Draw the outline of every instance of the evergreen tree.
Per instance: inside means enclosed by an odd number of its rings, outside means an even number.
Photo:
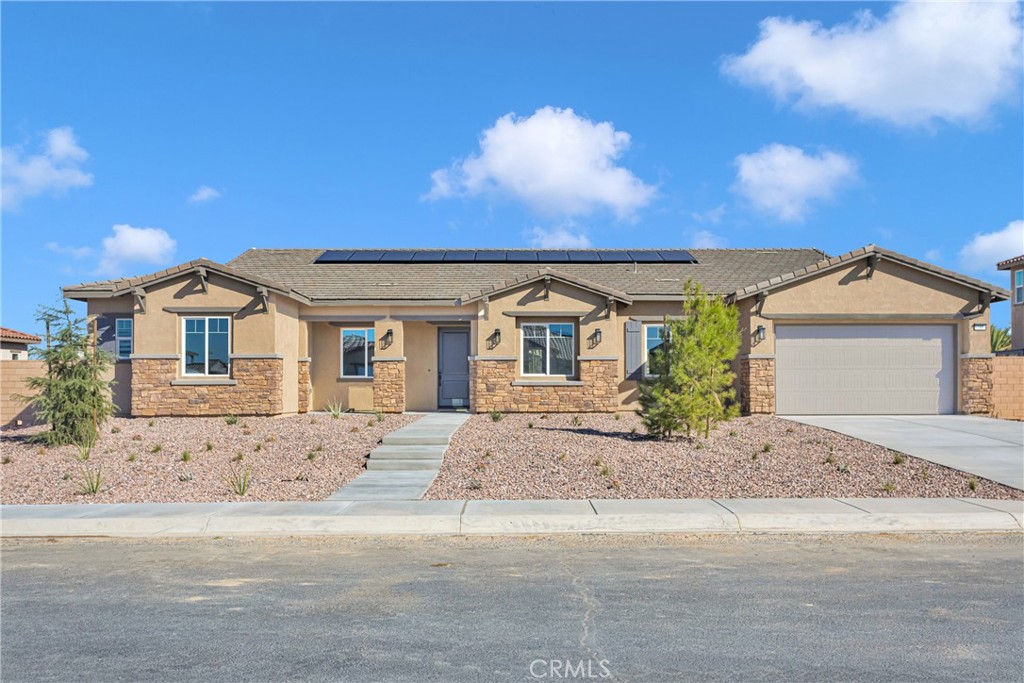
[[[90,446],[96,439],[98,427],[114,413],[115,407],[111,400],[108,382],[100,379],[113,363],[112,355],[99,349],[87,330],[85,319],[76,317],[67,300],[60,299],[58,307],[39,306],[36,319],[44,324],[46,329],[45,346],[32,350],[32,356],[45,361],[47,371],[45,376],[28,378],[26,386],[39,392],[30,398],[22,397],[35,409],[36,415],[51,425],[51,430],[34,435],[33,440],[53,445],[77,444]]]
[[[650,371],[652,375],[640,383],[640,414],[649,434],[661,438],[666,438],[684,430],[688,438],[695,432],[708,436],[713,425],[739,415],[733,385],[735,378],[730,366],[740,347],[737,310],[722,298],[708,295],[701,285],[690,280],[684,286],[683,319],[665,321],[666,338],[661,350],[652,353]]]

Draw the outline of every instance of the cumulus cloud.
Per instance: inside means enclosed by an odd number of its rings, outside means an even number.
[[[44,249],[56,253],[70,256],[74,259],[78,260],[86,258],[93,254],[93,249],[89,247],[77,247],[58,244],[60,243],[52,241],[44,244]]]
[[[899,125],[918,125],[937,120],[966,124],[986,117],[996,103],[1013,97],[1019,82],[1022,54],[1020,7],[1018,2],[907,2],[896,5],[880,19],[867,10],[859,13],[850,22],[826,28],[818,22],[769,16],[760,23],[760,36],[745,54],[726,57],[722,71],[746,85],[767,88],[779,102],[793,102],[801,108],[841,107],[865,118],[883,120]]]
[[[187,198],[190,203],[204,203],[218,198],[222,195],[218,190],[206,185],[201,185],[194,193]]]
[[[2,148],[2,208],[14,209],[25,199],[44,194],[59,194],[71,188],[93,185],[93,175],[82,170],[81,166],[90,155],[77,142],[71,127],[59,127],[48,131],[41,149],[35,154],[26,154],[23,146]]]
[[[731,189],[748,200],[752,206],[785,222],[801,222],[810,209],[812,202],[831,199],[839,189],[858,180],[857,164],[851,159],[839,153],[823,149],[819,155],[809,154],[797,147],[771,143],[752,154],[741,154],[736,157],[737,177]]]
[[[176,243],[166,231],[158,228],[136,227],[126,224],[113,225],[113,234],[102,240],[102,253],[98,269],[103,274],[122,275],[121,269],[127,264],[140,263],[161,265],[170,261],[175,253]]]
[[[726,246],[727,242],[723,237],[706,230],[698,230],[693,235],[690,241],[693,248],[704,249],[708,249],[721,248]]]
[[[588,248],[592,246],[590,239],[578,228],[570,222],[553,228],[546,228],[538,226],[533,227],[529,234],[530,246],[535,248],[550,249],[561,249]]]
[[[621,219],[629,219],[654,198],[657,190],[617,163],[631,145],[629,133],[616,130],[611,122],[595,122],[577,115],[572,109],[545,107],[526,117],[519,117],[512,113],[503,116],[481,134],[478,152],[455,162],[449,169],[438,169],[431,174],[432,188],[423,198],[433,200],[457,196],[498,195],[512,197],[543,214],[565,216],[584,215],[598,209],[610,209]]]
[[[691,212],[691,218],[698,223],[716,225],[720,223],[726,212],[726,207],[724,203],[702,212]]]
[[[1024,253],[1024,220],[1014,220],[1001,229],[985,233],[975,233],[972,239],[961,248],[959,255],[960,264],[965,270],[977,273],[983,273],[991,277],[998,277],[994,264]]]

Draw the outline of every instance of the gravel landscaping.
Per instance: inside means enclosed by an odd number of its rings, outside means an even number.
[[[418,419],[413,415],[386,415],[380,423],[374,415],[344,414],[337,418],[322,413],[274,418],[238,418],[235,424],[224,418],[117,418],[107,421],[86,461],[75,446],[49,448],[25,442],[27,437],[44,429],[39,426],[3,432],[0,501],[6,504],[252,501],[299,501],[324,499],[363,472],[367,455],[386,434]],[[86,472],[102,471],[100,491],[92,496],[81,492]],[[245,497],[235,494],[229,481],[234,473],[241,477],[248,470],[252,479]]]
[[[504,499],[812,497],[970,497],[1022,500],[1023,492],[833,432],[772,417],[756,416],[740,418],[720,426],[708,439],[661,441],[646,439],[639,416],[622,412],[618,417],[608,414],[508,414],[495,423],[489,415],[473,415],[455,434],[439,474],[425,499]]]

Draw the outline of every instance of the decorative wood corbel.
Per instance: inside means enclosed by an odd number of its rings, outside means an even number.
[[[767,292],[762,291],[757,294],[755,299],[756,303],[755,313],[759,318],[762,314],[762,311],[764,303],[767,297]]]
[[[616,304],[614,297],[608,297],[606,301],[605,318],[610,320],[614,309]]]
[[[141,287],[135,287],[132,291],[134,298],[135,305],[140,309],[141,313],[146,314],[145,295],[145,290]]]
[[[257,294],[260,298],[264,309],[264,313],[269,313],[269,293],[266,287],[259,286],[261,287],[257,287]]]
[[[549,300],[550,296],[550,285],[551,279],[549,276],[545,276],[544,281],[544,299],[545,301]]]
[[[201,267],[197,269],[197,274],[199,278],[200,284],[201,289],[203,293],[208,293],[208,274],[206,268]]]
[[[877,267],[879,260],[879,253],[871,253],[868,257],[868,268],[867,279],[871,279]]]
[[[483,310],[483,317],[484,321],[489,320],[489,296],[484,296],[482,300]]]

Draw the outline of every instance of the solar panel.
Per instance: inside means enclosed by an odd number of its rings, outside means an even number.
[[[353,250],[326,250],[316,261],[316,263],[338,263],[347,261],[349,257],[353,254]]]
[[[580,262],[600,262],[600,258],[597,252],[593,251],[572,250],[567,252],[569,262],[577,263]]]
[[[538,258],[537,253],[538,252],[526,250],[510,250],[506,252],[506,262],[536,262]]]
[[[478,262],[501,263],[506,261],[506,250],[481,250],[476,252],[474,261]]]
[[[687,250],[659,250],[658,252],[664,261],[675,263],[696,263],[696,259]]]
[[[384,250],[360,250],[358,251],[353,251],[352,254],[348,260],[349,263],[364,263],[379,262],[384,255]]]
[[[566,251],[562,250],[541,250],[537,252],[539,262],[562,263],[568,262],[568,255]]]
[[[451,250],[446,252],[445,251],[441,260],[445,262],[461,262],[459,263],[473,262],[476,252],[472,250]]]
[[[655,251],[629,251],[628,253],[632,262],[643,263],[658,263],[663,262],[663,259],[659,252]]]
[[[412,260],[415,252],[411,250],[392,250],[390,251],[386,251],[380,260],[383,262],[408,262]]]
[[[598,252],[600,257],[601,262],[610,262],[615,263],[632,262],[629,257],[626,251],[614,251],[610,250],[608,251],[602,251]]]
[[[415,251],[412,260],[414,262],[422,262],[433,263],[440,262],[444,254],[444,250],[431,250],[429,251]]]

